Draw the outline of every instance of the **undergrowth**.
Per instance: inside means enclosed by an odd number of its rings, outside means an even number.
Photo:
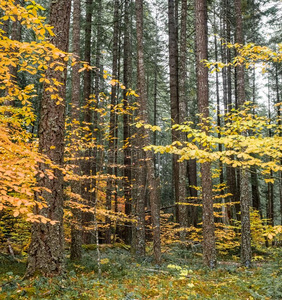
[[[279,248],[273,251],[267,262],[254,263],[254,267],[250,269],[240,267],[239,262],[229,261],[220,262],[215,270],[209,270],[202,265],[200,254],[176,246],[163,255],[163,262],[161,266],[154,265],[150,257],[140,262],[136,262],[128,250],[120,248],[104,249],[102,253],[101,266],[102,275],[99,279],[97,259],[95,250],[86,250],[81,262],[70,262],[66,257],[66,271],[64,276],[51,278],[39,277],[27,280],[22,280],[25,270],[25,259],[12,260],[7,256],[0,255],[0,299],[56,299],[60,300],[69,299],[121,299],[125,300],[146,299],[216,299],[220,300],[239,299],[282,299],[282,265],[281,260],[282,252]]]

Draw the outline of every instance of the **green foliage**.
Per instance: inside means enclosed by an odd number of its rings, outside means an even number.
[[[140,264],[131,259],[130,253],[123,249],[107,249],[102,255],[102,275],[100,279],[96,270],[89,266],[96,260],[96,251],[88,251],[80,264],[69,264],[65,276],[52,278],[38,277],[28,280],[21,280],[25,264],[7,261],[0,265],[0,299],[27,299],[31,300],[40,299],[100,299],[104,300],[109,299],[210,299],[280,299],[282,295],[281,281],[282,277],[280,256],[281,251],[274,254],[274,260],[270,263],[259,263],[251,270],[240,267],[238,263],[228,261],[219,263],[218,269],[212,271],[202,267],[201,260],[194,257],[183,259],[178,256],[177,249],[174,245],[174,253],[169,254],[161,267],[157,267],[147,262]]]

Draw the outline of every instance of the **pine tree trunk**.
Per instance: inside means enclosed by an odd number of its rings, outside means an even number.
[[[11,23],[11,28],[10,33],[12,42],[13,41],[20,41],[21,39],[21,24],[16,15],[15,17],[15,21]],[[18,79],[18,68],[19,67],[10,65],[9,67],[9,71],[11,78],[12,81],[16,83]],[[15,106],[16,104],[14,100],[5,100],[4,103],[5,106]],[[3,25],[3,30],[9,34],[9,22],[7,21],[3,21],[5,22]],[[19,4],[19,0],[16,0],[15,3],[17,5]],[[5,115],[10,115],[10,113],[5,113]],[[13,51],[17,51],[16,49]]]
[[[95,58],[96,56],[95,63],[95,67],[97,68],[94,74],[94,88],[95,102],[94,106],[95,108],[93,116],[93,128],[94,126],[93,138],[95,141],[95,145],[93,149],[92,162],[92,173],[95,177],[101,168],[101,164],[99,164],[99,156],[102,156],[98,148],[101,139],[100,135],[100,131],[98,129],[98,114],[97,110],[99,107],[99,100],[101,89],[102,68],[101,63],[101,54],[102,34],[102,28],[101,23],[102,21],[100,17],[103,12],[102,0],[97,0],[96,3],[97,7],[96,10],[96,18],[97,22],[96,27],[96,41]],[[97,181],[94,176],[92,183],[93,187],[94,187],[93,192],[93,197],[96,206],[97,200]]]
[[[81,171],[80,164],[80,154],[77,135],[76,134],[76,130],[78,129],[80,120],[80,75],[79,71],[80,67],[79,64],[73,65],[72,80],[72,105],[71,109],[72,125],[72,139],[73,143],[76,147],[74,156],[75,160],[75,166],[73,171],[75,175],[80,176]],[[73,218],[71,228],[71,241],[70,258],[73,260],[77,260],[81,259],[82,255],[82,213],[80,209],[76,207],[72,208]],[[74,10],[73,19],[73,53],[78,61],[80,58],[80,11],[81,13],[80,2],[82,0],[73,0],[73,12]],[[77,195],[81,195],[81,185],[79,181],[72,181],[71,186],[72,192]]]
[[[115,192],[115,181],[113,178],[114,172],[115,166],[114,168],[115,160],[115,146],[116,114],[115,107],[117,100],[117,86],[112,84],[111,93],[111,109],[110,116],[109,133],[110,131],[109,138],[109,155],[107,173],[109,177],[107,181],[106,202],[106,209],[111,211],[112,196]],[[119,25],[119,0],[115,0],[114,5],[114,21],[113,44],[113,49],[112,72],[112,78],[117,81],[118,69],[118,47]],[[111,243],[111,220],[107,216],[106,221],[106,227],[105,242],[109,244]]]
[[[255,166],[251,166],[250,171],[251,169],[251,179],[252,199],[252,206],[253,206],[255,210],[259,211],[259,212],[262,217],[262,214],[260,200],[259,184],[258,179],[257,167]],[[253,74],[253,89],[252,87],[253,105],[257,104],[256,103],[256,74],[255,69],[254,67]]]
[[[241,237],[242,241],[241,248],[241,256],[242,264],[247,267],[251,266],[252,253],[251,250],[251,243],[250,220],[250,202],[249,179],[248,168],[242,168],[240,174],[240,197],[241,219]],[[237,98],[238,106],[240,107],[244,104],[245,100],[245,86],[244,65],[239,65],[237,68],[236,76],[237,86],[236,84]],[[235,0],[236,29],[236,42],[243,45],[243,32],[242,15],[241,0]]]
[[[182,0],[181,13],[181,23],[180,46],[179,73],[179,123],[181,124],[185,122],[186,116],[187,99],[186,98],[186,79],[187,68],[186,64],[187,50],[187,0]],[[179,173],[179,181],[178,185],[179,193],[178,192],[179,197],[178,201],[181,203],[187,203],[186,187],[187,169],[187,165],[186,161],[182,161],[184,162],[178,163]],[[187,212],[188,210],[186,205],[179,205],[179,219],[180,227],[184,230],[180,234],[181,240],[185,239],[185,229],[188,225],[188,217]],[[180,142],[186,142],[186,134],[182,132],[179,133]]]
[[[91,179],[92,173],[92,157],[93,155],[91,146],[89,145],[93,136],[93,128],[92,119],[93,115],[91,107],[92,105],[89,100],[91,93],[91,73],[88,69],[84,73],[84,78],[83,91],[85,112],[84,113],[84,126],[89,128],[89,132],[85,132],[87,146],[84,155],[84,160],[82,163],[82,171],[83,175],[87,177],[82,184],[81,190],[82,192],[82,197],[86,203],[83,203],[89,207],[87,208],[92,208],[95,201],[92,191],[91,193],[93,180]],[[93,0],[86,0],[86,13],[85,34],[85,38],[84,59],[87,63],[91,64],[91,36],[92,20]],[[88,228],[83,232],[83,243],[90,244],[93,242],[93,238],[94,236],[92,227],[93,227],[93,212],[84,212],[83,215],[83,220],[82,220],[84,228]]]
[[[143,40],[143,0],[136,0],[136,17],[137,49],[137,76],[140,108],[139,111],[140,118],[147,124],[149,123],[148,113],[147,109],[148,103],[146,86],[145,75]],[[144,156],[146,169],[149,195],[151,209],[151,213],[153,232],[153,237],[154,257],[156,262],[160,264],[161,256],[160,227],[160,207],[157,190],[157,183],[155,177],[153,154],[151,151],[147,151]],[[142,127],[142,132],[143,138],[140,138],[140,152],[142,148],[151,144],[150,137],[150,132]],[[145,201],[145,194],[138,193],[137,203],[143,204]],[[137,242],[137,245],[145,246],[145,239],[144,243],[140,238]],[[136,251],[142,253],[146,249],[142,250],[140,246],[140,251]],[[142,219],[143,221],[143,214]]]
[[[217,71],[216,73],[216,79],[215,83],[216,87],[216,104],[217,110],[216,108],[217,114],[217,125],[220,129],[221,125],[221,114],[220,103],[219,82],[219,75]],[[222,220],[224,224],[228,224],[229,220],[227,211],[225,203],[225,198],[222,198],[222,205],[221,210],[222,216]],[[219,181],[221,185],[224,183],[223,169],[223,165],[221,159],[219,162],[219,166],[220,174]],[[215,61],[218,61],[218,49],[217,38],[215,34],[214,39],[215,59]],[[217,33],[216,16],[216,11],[214,11],[214,25],[216,32],[214,33]],[[219,152],[222,152],[222,146],[220,143],[218,148]],[[218,138],[221,138],[221,134],[219,132],[218,134]],[[223,192],[221,189],[220,193],[223,194]]]
[[[32,226],[31,238],[27,270],[26,276],[31,276],[36,273],[40,273],[46,276],[54,276],[62,274],[64,267],[64,245],[63,222],[63,179],[62,172],[58,169],[54,169],[54,177],[49,177],[45,171],[51,168],[47,165],[40,162],[39,169],[44,172],[45,176],[38,179],[38,185],[47,189],[35,195],[35,200],[41,203],[41,197],[46,201],[47,207],[41,209],[35,206],[35,213],[42,215],[57,223],[52,225],[50,222],[45,223],[34,223]],[[45,90],[42,98],[41,113],[39,132],[39,152],[47,156],[52,162],[60,167],[63,167],[64,143],[65,111],[65,86],[67,73],[65,69],[64,73],[50,69],[46,75],[47,78],[54,78],[63,84],[58,91],[59,95],[63,100],[61,104],[56,104],[56,101],[51,99],[51,94]],[[51,1],[50,16],[50,23],[56,36],[52,40],[55,46],[64,52],[68,51],[71,0]]]
[[[129,127],[130,119],[130,115],[125,113],[123,116],[123,128],[124,150],[124,181],[123,179],[125,202],[125,215],[130,216],[132,212],[131,187],[131,180],[132,176],[131,171],[131,157],[130,134],[130,125]],[[126,88],[123,93],[124,107],[125,112],[129,106],[129,98],[127,94],[127,90],[130,86],[130,70],[131,66],[130,45],[131,44],[129,26],[130,26],[129,13],[129,7],[132,0],[125,0],[124,13],[124,63],[123,67],[124,77],[123,82]],[[126,244],[130,244],[132,235],[132,228],[131,223],[127,222],[125,225],[125,240]]]
[[[279,190],[280,208],[281,224],[282,226],[282,171],[280,171],[278,175],[279,177]],[[276,64],[276,88],[277,104],[280,103],[281,99],[280,95],[279,84],[278,70],[278,66]],[[281,114],[282,106],[280,105],[278,106],[277,107],[277,113],[278,125],[280,129],[279,133],[279,137],[282,137],[282,131],[281,127],[282,125]],[[280,160],[280,165],[282,165],[282,160]]]
[[[176,6],[175,0],[168,0],[168,15],[169,37],[169,66],[170,74],[169,72],[170,80],[170,92],[171,114],[172,124],[179,124],[179,107],[178,84],[178,45],[177,41],[176,12]],[[179,203],[179,165],[177,161],[177,156],[173,154],[173,162],[172,166],[173,170],[173,183],[175,203]],[[172,142],[179,140],[179,136],[178,131],[172,130]],[[179,214],[180,206],[176,205],[176,219],[179,223]]]
[[[205,66],[202,61],[208,59],[207,50],[207,0],[195,0],[196,35],[196,55],[197,77],[197,89],[198,109],[201,116],[201,122],[207,122],[203,120],[209,116],[208,75],[208,70]],[[202,190],[203,210],[203,258],[204,262],[208,267],[213,268],[216,266],[216,254],[215,243],[214,224],[213,205],[212,188],[211,165],[209,162],[201,163]]]

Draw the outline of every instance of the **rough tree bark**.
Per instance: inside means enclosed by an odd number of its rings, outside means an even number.
[[[203,120],[209,116],[208,85],[208,70],[203,63],[203,60],[208,59],[207,44],[207,0],[195,0],[196,37],[196,55],[197,77],[197,89],[198,109],[201,116],[201,122],[207,122]],[[204,262],[208,267],[213,268],[216,266],[216,255],[215,244],[214,223],[213,206],[212,189],[211,166],[209,162],[201,163],[202,196],[203,206],[203,258]]]
[[[250,203],[249,178],[249,174],[248,169],[242,167],[240,174],[240,197],[241,219],[241,260],[243,265],[247,267],[251,266],[252,253],[251,248],[251,243],[250,220]],[[238,65],[236,75],[237,83],[236,87],[237,95],[237,101],[239,107],[243,105],[245,101],[245,84],[244,65]],[[243,45],[243,26],[242,13],[241,0],[235,0],[236,31],[236,42]]]
[[[178,51],[176,17],[176,5],[175,0],[168,0],[168,18],[169,40],[169,66],[170,88],[170,93],[171,115],[171,120],[172,124],[179,124],[179,106],[178,83]],[[177,161],[177,156],[173,154],[173,162],[172,166],[173,170],[173,185],[175,202],[179,204],[179,165]],[[172,142],[177,141],[179,137],[178,131],[172,129]],[[182,207],[176,205],[176,221],[179,222],[179,211]]]
[[[187,53],[187,0],[182,0],[181,13],[181,25],[180,42],[179,77],[179,123],[181,124],[185,122],[186,118],[186,109],[187,105],[186,90],[186,85],[187,75],[186,77],[187,69],[186,59]],[[178,186],[178,198],[179,203],[186,203],[187,201],[186,185],[187,171],[187,165],[186,161],[182,161],[184,162],[178,163],[179,179]],[[188,210],[192,211],[190,206],[187,210],[187,205],[179,205],[179,219],[180,227],[184,229],[180,234],[181,239],[185,239],[185,228],[189,225],[187,221],[188,219],[187,212]],[[186,133],[180,132],[179,134],[180,142],[186,142]]]
[[[126,113],[123,116],[123,128],[124,150],[124,177],[123,184],[124,188],[125,204],[125,214],[130,217],[132,210],[131,187],[131,180],[132,176],[131,171],[131,158],[130,135],[130,125],[129,127],[130,119],[130,115]],[[130,86],[130,76],[131,62],[130,47],[131,43],[130,38],[130,30],[129,7],[132,0],[125,0],[124,9],[124,49],[123,82],[126,88],[123,93],[123,98],[124,110],[126,111],[129,106],[129,98],[127,94],[127,90]],[[125,225],[125,240],[126,244],[130,244],[131,241],[132,229],[131,225],[128,221]]]
[[[112,84],[111,91],[111,109],[110,113],[109,136],[109,155],[107,173],[109,177],[107,181],[106,200],[106,209],[111,211],[111,207],[112,197],[113,193],[115,193],[115,180],[113,179],[115,167],[114,168],[115,162],[115,142],[116,134],[115,136],[116,126],[116,113],[115,106],[117,102],[117,86]],[[113,43],[112,71],[112,78],[117,81],[118,77],[118,50],[119,28],[119,0],[114,0],[114,20]],[[111,243],[111,220],[107,216],[106,221],[106,225],[107,225],[105,237],[105,242],[109,244]]]
[[[40,162],[39,169],[44,172],[44,177],[38,178],[38,185],[47,189],[35,194],[35,200],[41,202],[42,197],[48,206],[40,210],[38,206],[35,207],[35,213],[40,214],[56,222],[53,225],[49,222],[45,223],[34,223],[32,226],[31,239],[26,276],[30,276],[36,273],[40,273],[46,276],[54,276],[62,274],[64,266],[64,245],[63,222],[63,179],[62,172],[58,169],[54,169],[54,176],[47,176],[46,171],[51,167]],[[57,166],[62,167],[63,163],[64,147],[65,106],[65,87],[67,72],[60,72],[50,69],[46,75],[47,78],[53,78],[64,84],[58,88],[59,96],[63,99],[58,105],[55,100],[51,100],[51,94],[45,90],[42,99],[40,124],[39,129],[39,152],[46,156]],[[55,35],[52,40],[53,44],[63,51],[68,51],[71,0],[51,1],[50,14],[50,23],[53,27]]]
[[[79,176],[81,172],[80,163],[80,152],[78,149],[78,140],[76,130],[78,129],[80,120],[80,72],[79,74],[80,64],[73,65],[72,80],[72,105],[71,109],[72,125],[72,140],[76,148],[74,156],[75,159],[74,164],[75,166],[73,171],[75,175]],[[71,226],[71,242],[70,257],[72,260],[76,260],[81,259],[82,255],[82,213],[80,209],[76,203],[76,207],[72,208],[73,218]],[[78,61],[80,58],[80,24],[81,0],[73,0],[73,12],[74,10],[73,19],[73,53]],[[81,195],[81,185],[79,181],[73,181],[71,184],[72,192],[77,195]]]
[[[82,198],[84,199],[84,204],[91,208],[93,207],[95,202],[93,190],[92,167],[92,162],[93,152],[91,147],[87,144],[86,149],[84,155],[84,159],[81,164],[82,168],[82,174],[87,177],[82,184],[81,191]],[[92,104],[89,100],[91,93],[91,87],[92,83],[91,78],[91,73],[88,69],[84,73],[83,91],[84,103],[84,126],[89,128],[89,132],[85,132],[85,139],[87,143],[91,143],[93,136],[93,115]],[[86,18],[85,22],[84,59],[87,63],[91,64],[91,36],[92,30],[93,0],[86,0]],[[93,227],[93,212],[84,212],[82,216],[82,222],[84,227],[83,238],[83,243],[92,244],[94,236],[92,227]]]
[[[157,190],[157,182],[155,176],[153,154],[151,151],[147,151],[144,155],[149,195],[151,209],[151,213],[153,232],[153,237],[154,257],[156,262],[160,264],[161,258],[160,228],[160,205]],[[145,77],[144,55],[143,42],[143,0],[136,0],[136,17],[137,49],[137,76],[140,108],[139,109],[139,116],[147,125],[149,122],[147,107],[147,93]],[[142,137],[140,137],[140,150],[141,152],[143,147],[151,144],[150,137],[150,132],[142,127]],[[137,206],[139,202],[143,209],[143,204],[145,201],[145,194],[138,193]],[[143,240],[140,245],[143,247],[145,243],[145,235]],[[140,249],[141,251],[136,251],[137,253],[146,250]],[[137,214],[138,222],[140,217]],[[138,250],[138,246],[135,248]]]

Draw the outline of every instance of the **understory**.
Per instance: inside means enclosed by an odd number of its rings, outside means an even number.
[[[242,268],[234,255],[232,259],[219,260],[217,268],[211,271],[203,266],[200,252],[179,246],[172,246],[162,255],[162,262],[160,266],[154,264],[151,255],[141,261],[136,261],[126,247],[122,245],[101,249],[101,260],[99,265],[97,261],[97,252],[94,245],[85,247],[83,258],[80,262],[71,262],[66,253],[66,270],[64,276],[51,278],[41,277],[35,277],[31,279],[22,279],[25,273],[26,263],[26,257],[16,257],[0,254],[0,299],[81,299],[106,299],[122,299],[126,300],[141,299],[221,299],[282,299],[282,252],[280,248],[272,249],[259,256],[261,260],[255,261],[251,269]],[[99,267],[101,271],[101,276],[99,276]],[[151,249],[147,248],[149,254]]]

